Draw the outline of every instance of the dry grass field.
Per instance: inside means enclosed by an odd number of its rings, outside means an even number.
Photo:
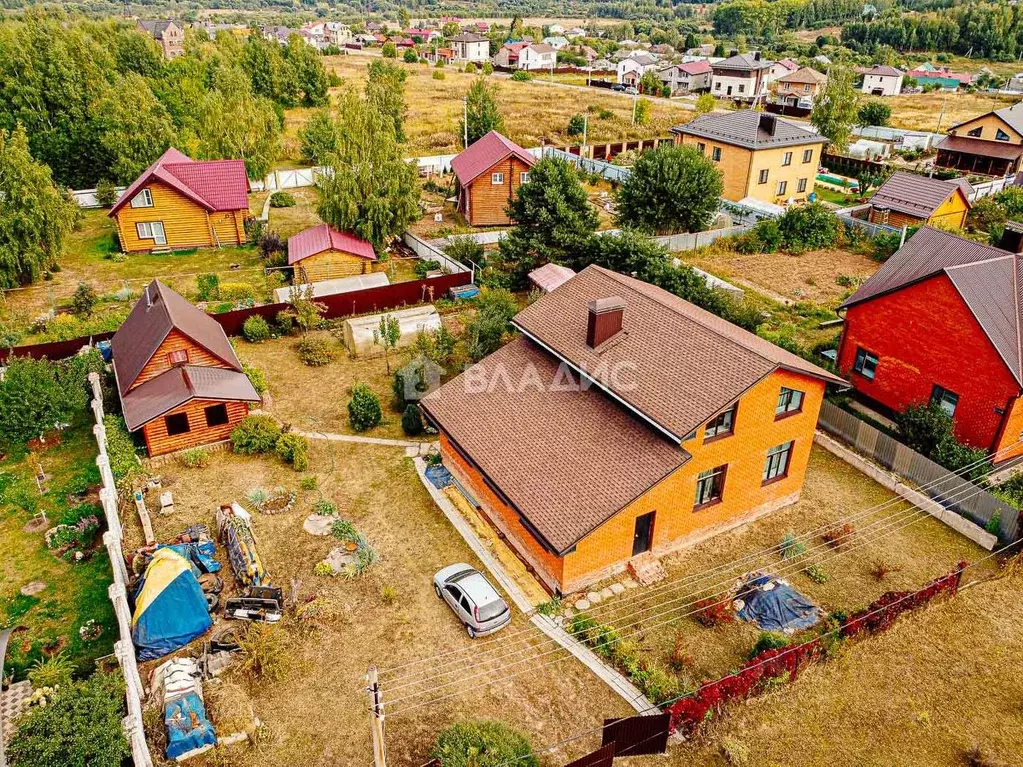
[[[885,634],[852,646],[838,660],[809,668],[797,682],[729,710],[724,718],[710,727],[703,742],[673,750],[667,759],[636,760],[638,764],[720,767],[742,763],[748,767],[806,767],[853,763],[862,767],[957,767],[968,763],[964,755],[977,744],[990,760],[973,764],[1018,765],[1023,734],[1023,600],[1019,599],[1023,578],[1016,574],[967,589],[954,599],[936,603],[919,614],[907,616]],[[725,756],[722,742],[735,754],[745,750],[746,760],[738,762]]]
[[[279,515],[254,515],[254,527],[263,560],[275,583],[287,586],[297,579],[301,617],[289,613],[280,625],[282,646],[274,655],[282,670],[277,682],[232,670],[224,677],[232,707],[213,711],[214,722],[239,719],[239,712],[250,707],[263,724],[258,745],[220,749],[193,760],[194,764],[219,767],[250,765],[265,767],[364,765],[372,761],[367,703],[362,680],[370,663],[385,669],[447,651],[486,647],[497,636],[471,641],[446,606],[435,597],[430,579],[442,566],[462,561],[481,566],[426,492],[400,448],[312,442],[310,473],[318,478],[318,490],[303,492],[294,510]],[[561,664],[556,674],[530,674],[505,683],[467,688],[441,702],[387,718],[388,763],[397,767],[417,767],[425,762],[437,732],[457,719],[498,718],[530,733],[539,746],[599,723],[604,716],[626,716],[632,709],[575,660]],[[246,491],[256,486],[297,488],[299,476],[277,460],[237,456],[224,452],[213,454],[208,469],[188,469],[172,463],[159,469],[174,494],[176,514],[152,520],[161,540],[196,522],[213,526],[216,505],[242,499]],[[338,542],[304,533],[301,523],[321,496],[337,503],[341,517],[352,521],[379,554],[379,561],[358,579],[317,577],[312,568]],[[127,508],[124,517],[127,535],[138,544],[140,538],[135,515]],[[163,723],[153,719],[150,732],[157,752]],[[507,632],[523,628],[523,617],[517,613]],[[385,700],[396,701],[400,693],[390,692],[384,683]],[[225,583],[233,583],[233,575],[224,571]],[[218,547],[218,558],[226,562],[224,550]]]
[[[632,125],[632,98],[592,88],[588,89],[531,82],[517,82],[493,76],[507,136],[526,148],[536,146],[542,142],[561,144],[578,142],[565,133],[569,118],[590,108],[609,111],[613,116],[602,120],[598,112],[590,115],[589,142],[605,142],[667,135],[670,126],[688,121],[693,113],[677,103],[662,99],[652,99],[651,119],[644,125]],[[461,150],[458,126],[462,111],[462,99],[473,77],[450,66],[443,69],[444,80],[433,80],[434,68],[426,65],[398,63],[410,73],[406,85],[406,102],[408,109],[406,129],[410,154],[421,155],[453,153]],[[326,65],[348,83],[361,88],[365,79],[370,57],[354,56],[328,57]],[[293,160],[299,153],[298,131],[311,114],[309,109],[293,109],[286,112],[285,139],[285,155]]]
[[[888,104],[892,109],[890,125],[905,129],[938,132],[944,132],[954,125],[976,116],[1017,103],[1019,98],[981,93],[964,93],[948,94],[940,92],[902,95],[884,99],[884,103]]]

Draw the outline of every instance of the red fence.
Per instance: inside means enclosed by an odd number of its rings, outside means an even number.
[[[430,302],[442,297],[452,288],[471,283],[471,273],[463,272],[405,282],[318,298],[316,300],[326,306],[325,320],[377,312]],[[35,358],[62,359],[73,355],[84,346],[111,338],[115,333],[107,332],[68,340],[15,347],[11,349],[0,349],[0,364],[13,355]],[[279,312],[288,308],[288,303],[274,303],[212,315],[229,336],[239,335],[246,319],[257,315],[272,321]]]

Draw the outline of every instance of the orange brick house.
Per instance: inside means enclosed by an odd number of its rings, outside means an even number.
[[[988,452],[998,452],[995,463],[1023,454],[1023,359],[1020,352],[1023,335],[1023,306],[1019,294],[1023,279],[1020,255],[963,238],[927,226],[919,231],[841,306],[845,319],[838,355],[838,368],[847,376],[858,393],[887,412],[901,412],[911,405],[934,403],[951,415],[957,440]]]
[[[112,339],[113,366],[125,423],[130,432],[142,430],[149,456],[155,456],[227,439],[233,429],[249,413],[249,403],[260,400],[222,328],[216,321],[158,280],[153,280]]]
[[[246,241],[244,223],[249,211],[248,200],[249,184],[243,160],[194,161],[174,148],[170,148],[126,189],[108,214],[116,221],[121,248],[126,252],[143,252],[166,249],[239,245]]]
[[[512,322],[522,335],[421,400],[422,411],[440,431],[441,456],[455,479],[533,572],[552,592],[569,593],[653,556],[675,550],[795,502],[799,498],[826,383],[844,384],[839,378],[657,287],[592,265],[518,314]]]
[[[471,226],[509,225],[512,221],[505,210],[518,189],[528,178],[528,172],[537,159],[530,153],[496,131],[491,131],[471,145],[452,160],[451,165],[456,177],[458,211],[463,214]]]

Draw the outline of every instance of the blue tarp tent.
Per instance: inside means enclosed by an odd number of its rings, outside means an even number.
[[[135,609],[132,620],[132,638],[137,650],[137,659],[145,661],[163,656],[185,645],[208,630],[212,624],[204,594],[189,562],[179,553],[169,547],[156,550],[146,570],[135,597]]]
[[[758,573],[747,579],[740,590],[736,601],[737,615],[743,620],[753,623],[765,630],[791,634],[798,630],[808,629],[817,623],[822,616],[822,611],[803,595],[793,589],[787,582],[772,575]]]

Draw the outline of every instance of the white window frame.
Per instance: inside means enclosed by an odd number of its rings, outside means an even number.
[[[156,221],[154,222],[136,222],[136,228],[137,234],[139,239],[152,239],[156,245],[166,245],[167,243],[164,225],[162,221]]]
[[[803,153],[803,157],[802,161],[804,164],[812,162],[813,157],[813,149],[806,149]]]
[[[792,164],[793,153],[790,151],[784,153],[782,162],[782,166],[788,166]]]
[[[808,178],[799,178],[797,184],[797,193],[802,193],[806,191],[808,182]]]
[[[496,172],[491,174],[491,181],[492,185],[502,185],[504,182],[504,172]]]
[[[760,169],[758,175],[758,184],[761,185],[767,184],[769,180],[769,169]]]
[[[787,180],[780,180],[777,185],[776,191],[778,196],[784,196],[787,192]]]
[[[130,206],[133,208],[149,208],[154,206],[151,190],[148,188],[144,188],[134,195],[130,202]]]
[[[519,180],[520,184],[524,184],[528,183],[529,171],[520,172]]]

